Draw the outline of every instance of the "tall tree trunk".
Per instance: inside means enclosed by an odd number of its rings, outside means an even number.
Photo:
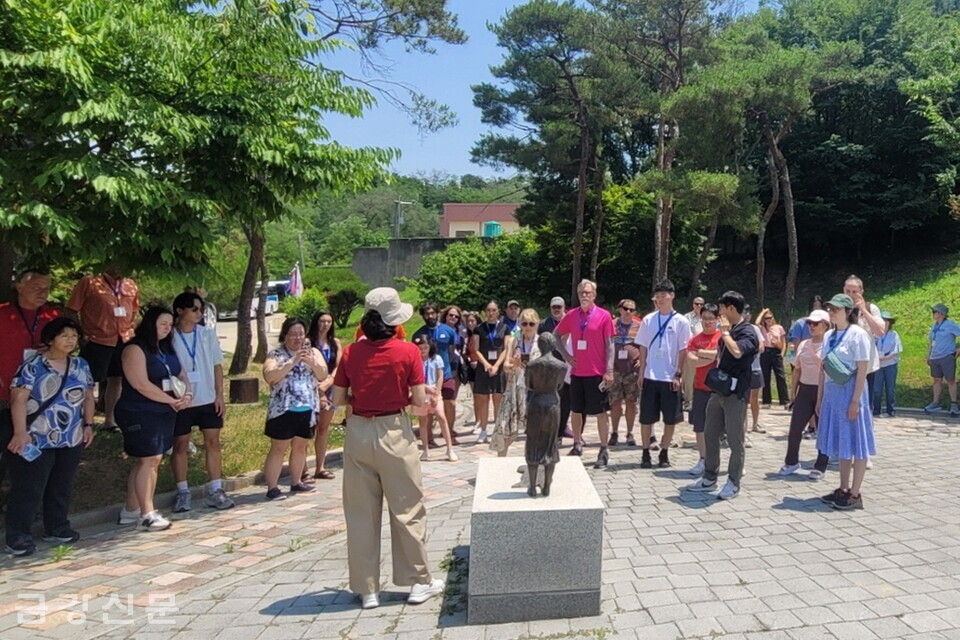
[[[571,300],[575,302],[578,298],[577,293],[577,287],[581,279],[581,265],[583,249],[583,237],[585,209],[587,186],[587,172],[590,156],[590,138],[584,109],[582,105],[578,107],[577,121],[580,127],[581,139],[578,179],[578,188],[576,212],[576,221],[573,254]]]
[[[594,240],[590,266],[590,279],[596,282],[600,248],[601,246],[603,225],[605,218],[605,211],[603,203],[603,195],[605,187],[605,174],[598,160],[599,150],[594,150],[592,163],[593,165],[596,203]]]
[[[246,373],[251,355],[252,349],[252,336],[250,318],[250,311],[252,304],[257,276],[264,259],[264,232],[261,224],[253,227],[243,226],[243,231],[248,241],[250,248],[238,306],[237,333],[237,341],[228,375],[241,375]]]
[[[700,291],[701,277],[715,243],[716,235],[719,225],[721,215],[719,209],[713,215],[707,237],[698,260],[694,269],[691,280],[691,294],[694,298],[699,295]]]
[[[772,148],[767,148],[766,161],[770,182],[771,198],[761,219],[758,233],[756,251],[756,291],[759,308],[763,308],[765,304],[765,254],[764,249],[766,229],[776,210],[779,205],[780,197],[780,182]],[[772,143],[773,139],[772,134],[768,139],[768,143]]]
[[[777,162],[780,175],[781,190],[783,194],[785,217],[786,215],[788,250],[788,270],[786,280],[782,315],[784,323],[792,323],[792,315],[795,298],[798,267],[798,245],[794,206],[794,200],[791,181],[787,159],[777,147],[776,153],[778,158]]]
[[[0,231],[0,284],[0,303],[13,301],[15,297],[13,286],[10,286],[14,275],[14,267],[16,259],[15,250],[12,243],[9,239],[7,233]]]
[[[267,357],[268,349],[268,338],[266,326],[266,307],[268,294],[269,278],[269,274],[264,258],[261,262],[260,269],[261,284],[258,295],[258,303],[256,316],[257,324],[258,347],[254,356],[253,361],[260,364],[264,363]]]

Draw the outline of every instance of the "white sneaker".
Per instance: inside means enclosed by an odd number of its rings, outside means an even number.
[[[446,583],[441,579],[435,579],[427,584],[417,584],[412,587],[407,600],[408,604],[420,604],[433,597],[442,593]]]
[[[128,511],[122,506],[118,519],[118,525],[127,525],[140,523],[141,518],[141,513],[139,509],[132,511]]]
[[[477,444],[483,444],[489,441],[489,437],[487,431],[484,429],[479,431],[476,441]]]
[[[170,528],[171,522],[162,516],[158,511],[155,510],[145,515],[138,527],[139,530],[148,531],[161,531]]]
[[[808,480],[813,481],[818,481],[824,478],[824,473],[819,470],[815,469],[810,471],[808,475]]]
[[[873,467],[872,459],[868,458],[866,464],[866,469],[872,469]]]
[[[684,487],[685,490],[693,492],[710,492],[716,490],[717,481],[708,482],[702,476],[698,480],[691,484]]]
[[[747,448],[752,448],[753,446],[750,436],[746,433],[744,436],[744,447]]]
[[[700,458],[694,467],[688,470],[688,474],[692,476],[702,476],[705,466],[704,459]]]
[[[481,431],[481,429],[479,425],[475,425],[474,429],[472,430],[472,434],[474,435],[478,435]]]
[[[448,449],[446,455],[446,460],[451,462],[455,462],[459,460],[458,456],[456,454],[452,449]]]
[[[733,499],[739,495],[740,488],[729,479],[728,479],[722,489],[718,492],[717,497],[718,499],[725,500]]]
[[[362,609],[371,609],[379,607],[379,603],[380,605],[378,594],[374,593],[375,594],[367,594],[363,595],[361,599],[362,603]]]
[[[778,473],[779,476],[787,476],[791,475],[795,473],[801,469],[801,465],[799,464],[787,465],[783,465],[780,469]]]

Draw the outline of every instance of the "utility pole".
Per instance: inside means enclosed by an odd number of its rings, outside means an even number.
[[[401,226],[403,222],[402,206],[415,204],[411,201],[403,201],[398,198],[395,202],[396,207],[395,211],[394,230],[393,237],[399,239]]]

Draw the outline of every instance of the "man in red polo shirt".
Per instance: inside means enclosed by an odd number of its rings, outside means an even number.
[[[15,281],[16,297],[14,301],[0,304],[0,389],[0,482],[5,477],[6,469],[2,456],[12,434],[12,425],[10,413],[10,387],[12,379],[21,363],[41,347],[40,334],[46,324],[60,315],[58,310],[46,304],[50,291],[51,279],[46,269],[29,268],[18,272]]]
[[[379,606],[381,521],[384,497],[390,512],[394,583],[399,586],[412,586],[407,603],[418,604],[443,592],[444,580],[432,579],[425,549],[426,528],[419,454],[410,419],[405,410],[406,405],[422,406],[425,400],[425,376],[419,348],[395,338],[397,328],[412,317],[413,306],[402,303],[394,288],[375,288],[367,294],[361,328],[366,339],[346,346],[336,369],[333,401],[336,406],[350,406],[353,414],[348,418],[343,453],[343,504],[346,523],[350,590],[360,596],[364,610]]]

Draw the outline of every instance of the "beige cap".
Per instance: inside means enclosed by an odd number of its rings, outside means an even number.
[[[395,289],[388,287],[380,287],[372,290],[366,295],[364,311],[377,311],[386,325],[391,326],[401,325],[411,318],[413,314],[413,305],[406,303],[402,303],[398,293]]]

